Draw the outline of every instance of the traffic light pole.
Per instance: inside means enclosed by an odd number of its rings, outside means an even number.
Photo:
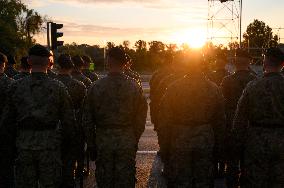
[[[50,49],[50,23],[52,22],[47,22],[47,41],[48,49]]]

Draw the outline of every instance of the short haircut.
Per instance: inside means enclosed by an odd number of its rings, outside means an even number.
[[[73,62],[75,67],[80,67],[84,66],[84,62],[81,56],[77,55],[75,56],[73,56],[72,59]]]
[[[70,69],[74,68],[74,64],[73,63],[70,55],[68,54],[61,54],[58,58],[57,62],[59,65],[61,69]]]
[[[111,48],[108,52],[108,56],[111,58],[115,59],[117,62],[118,63],[122,65],[127,63],[127,60],[128,62],[127,56],[124,50],[118,47],[113,47],[115,48]]]
[[[0,52],[0,64],[7,63],[8,59],[7,61],[7,56],[4,54]]]
[[[267,49],[265,54],[266,58],[270,59],[269,60],[269,64],[268,65],[275,67],[277,67],[281,65],[284,61],[284,53],[278,48],[271,48]]]
[[[32,69],[31,68],[31,66],[28,61],[28,57],[26,56],[24,57],[22,57],[21,60],[21,67],[26,70]]]

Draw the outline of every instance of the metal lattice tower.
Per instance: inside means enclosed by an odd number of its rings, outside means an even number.
[[[241,26],[242,4],[242,0],[208,0],[208,16],[207,31],[207,35],[208,41],[213,43],[214,44],[221,44],[219,43],[226,45],[230,42],[236,42],[241,43]]]

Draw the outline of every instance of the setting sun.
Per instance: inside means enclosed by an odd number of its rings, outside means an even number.
[[[204,29],[189,29],[187,30],[179,31],[173,34],[172,37],[171,37],[174,42],[180,44],[185,43],[189,45],[190,47],[195,48],[201,48],[206,42],[206,33]]]

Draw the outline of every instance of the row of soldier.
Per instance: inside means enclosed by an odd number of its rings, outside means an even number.
[[[284,187],[283,163],[284,99],[284,76],[280,73],[284,63],[284,54],[279,48],[267,49],[263,63],[264,75],[258,77],[249,67],[251,58],[246,50],[238,49],[234,60],[235,72],[229,76],[224,67],[228,58],[224,56],[217,56],[218,70],[211,72],[205,71],[202,64],[203,60],[199,52],[193,53],[188,57],[181,55],[172,66],[164,67],[153,74],[150,84],[151,112],[151,119],[158,134],[160,149],[159,154],[164,164],[163,173],[167,180],[168,187],[202,188],[209,187],[214,187],[214,178],[225,178],[226,186],[230,188],[236,187],[263,188]],[[182,64],[177,66],[178,62]]]
[[[8,60],[4,54],[0,54],[0,89],[1,95],[0,150],[0,187],[33,188],[31,187],[68,188],[74,187],[74,172],[82,179],[82,169],[84,165],[84,151],[88,151],[91,160],[96,160],[96,180],[99,187],[135,187],[135,158],[139,139],[144,129],[146,118],[147,106],[146,101],[142,94],[141,84],[138,74],[130,69],[130,59],[121,48],[114,48],[108,51],[108,60],[109,72],[107,76],[92,83],[90,79],[97,79],[96,74],[88,74],[89,78],[83,72],[84,67],[89,66],[90,60],[79,56],[71,57],[65,54],[60,55],[57,60],[59,67],[58,74],[52,73],[52,55],[44,46],[36,45],[29,50],[29,56],[21,60],[21,72],[16,74],[15,69],[10,65],[5,69]],[[5,72],[15,79],[8,78]]]

